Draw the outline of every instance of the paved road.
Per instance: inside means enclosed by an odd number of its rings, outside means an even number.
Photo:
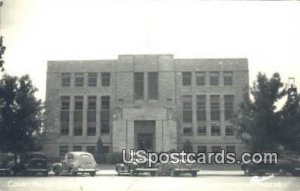
[[[188,175],[180,177],[152,177],[145,175],[136,177],[124,176],[118,177],[110,170],[100,172],[94,177],[90,177],[87,175],[75,177],[67,175],[62,176],[36,177],[0,177],[0,191],[6,190],[9,191],[88,191],[92,190],[117,191],[158,191],[162,190],[185,191],[244,191],[242,190],[251,191],[263,191],[267,190],[278,191],[300,191],[300,177],[286,176],[287,177],[272,176],[272,175],[261,177],[254,176],[250,177],[243,176],[241,171],[203,171],[199,173],[197,177],[191,177]]]

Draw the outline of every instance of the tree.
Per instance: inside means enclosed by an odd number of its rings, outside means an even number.
[[[15,155],[32,149],[31,146],[35,144],[36,140],[36,136],[40,134],[41,128],[41,122],[42,118],[41,113],[42,108],[41,101],[37,99],[34,95],[37,90],[33,85],[28,75],[23,76],[19,78],[14,76],[4,75],[0,82],[0,100],[1,104],[0,111],[0,150],[3,152],[11,152],[15,154]]]
[[[2,56],[4,53],[6,48],[7,47],[3,46],[3,38],[4,37],[0,36],[0,70],[3,71],[4,71],[4,66],[3,68],[4,62],[3,58],[2,60]]]
[[[284,131],[283,127],[281,125],[281,111],[276,109],[276,103],[284,97],[288,93],[284,87],[283,89],[283,84],[278,73],[273,74],[273,75],[269,80],[265,74],[259,73],[256,80],[253,84],[253,86],[250,90],[250,94],[253,99],[251,100],[249,96],[249,91],[245,91],[244,99],[240,106],[240,110],[233,121],[238,128],[238,135],[247,145],[251,151],[271,151],[278,150],[280,143],[281,132]]]

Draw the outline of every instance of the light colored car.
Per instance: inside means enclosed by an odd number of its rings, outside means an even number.
[[[79,173],[88,173],[92,176],[95,176],[98,169],[97,170],[97,165],[94,158],[92,154],[87,152],[68,152],[67,154],[66,152],[64,159],[59,163],[54,163],[53,166],[53,172],[57,175],[64,173],[70,173],[74,176],[75,176]]]

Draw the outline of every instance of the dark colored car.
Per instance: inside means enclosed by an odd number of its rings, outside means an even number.
[[[161,175],[174,176],[178,176],[182,174],[190,174],[194,177],[196,177],[198,172],[200,169],[198,165],[199,164],[192,164],[184,163],[181,161],[178,163],[170,163],[172,162],[166,163],[161,163],[157,164],[157,174],[161,176]]]
[[[12,166],[11,170],[14,175],[20,174],[27,175],[34,175],[40,173],[46,175],[44,176],[48,176],[48,172],[50,171],[50,166],[49,168],[48,162],[44,154],[40,152],[27,152],[23,154],[20,157],[19,161],[13,166]]]
[[[120,163],[116,165],[116,170],[119,176],[123,174],[128,174],[132,176],[136,176],[140,174],[141,173],[148,173],[152,176],[155,176],[157,171],[157,169],[154,164],[150,167],[149,168],[148,162],[142,163],[132,162],[134,163]],[[133,156],[134,160],[136,156]]]
[[[13,154],[9,153],[0,153],[0,175],[10,175],[11,173],[11,169],[14,164],[14,158]]]

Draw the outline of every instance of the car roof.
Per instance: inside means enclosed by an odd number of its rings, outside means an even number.
[[[80,151],[71,151],[73,152],[69,152],[66,154],[71,154],[77,156],[83,154],[93,155],[91,153]]]

